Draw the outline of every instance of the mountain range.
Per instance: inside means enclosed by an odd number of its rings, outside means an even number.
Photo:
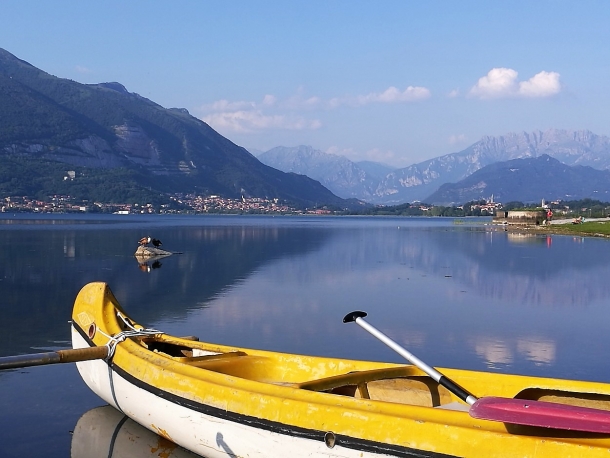
[[[436,192],[443,184],[459,182],[486,166],[515,159],[536,158],[547,155],[556,159],[569,166],[589,166],[599,170],[610,170],[610,137],[600,136],[586,130],[575,131],[556,129],[546,131],[511,133],[497,137],[487,136],[462,151],[445,155],[403,168],[391,170],[381,177],[364,171],[361,166],[346,159],[301,146],[296,148],[275,148],[258,156],[261,161],[273,167],[307,175],[318,180],[340,197],[354,197],[371,203],[392,205],[406,202],[421,201],[432,203],[438,198],[444,201]],[[526,201],[538,200],[540,190],[532,188]],[[577,194],[566,187],[559,195]]]
[[[50,75],[0,48],[0,196],[26,195],[40,197],[57,194],[107,202],[167,202],[169,193],[215,194],[233,198],[248,197],[277,198],[299,206],[324,205],[357,208],[364,202],[389,205],[418,201],[433,203],[459,203],[493,195],[502,200],[534,201],[541,198],[594,197],[604,198],[606,176],[594,172],[610,170],[610,138],[584,130],[577,131],[554,129],[483,138],[466,149],[398,169],[372,162],[354,162],[344,157],[325,153],[308,146],[274,148],[255,156],[221,135],[183,108],[165,108],[148,99],[129,91],[121,83],[82,84]],[[531,161],[511,163],[518,159]]]
[[[145,199],[159,199],[167,193],[219,194],[225,197],[251,197],[276,198],[300,205],[322,204],[347,206],[346,201],[336,196],[318,182],[303,175],[283,172],[263,164],[247,151],[219,134],[204,122],[190,115],[186,109],[176,108],[167,109],[135,93],[129,92],[121,83],[82,84],[50,75],[0,48],[0,193],[4,195],[32,195],[67,194],[83,198],[115,201]],[[71,179],[66,179],[67,170],[73,172]]]
[[[524,202],[568,200],[580,200],[589,198],[606,202],[610,201],[610,170],[600,170],[581,165],[569,166],[546,154],[536,157],[510,160],[499,162],[483,167],[459,182],[444,184],[425,201],[437,205],[452,205],[493,197],[494,201],[506,203],[516,201]]]
[[[353,162],[343,156],[325,153],[308,146],[303,145],[295,147],[276,147],[268,151],[259,154],[258,158],[261,162],[285,172],[291,172],[306,175],[317,180],[334,193],[345,198],[354,198],[366,201],[374,200],[376,183],[391,171],[392,167],[373,162]]]

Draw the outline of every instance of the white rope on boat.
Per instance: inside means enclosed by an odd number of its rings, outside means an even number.
[[[114,355],[117,345],[122,342],[131,337],[152,336],[159,334],[163,334],[163,332],[152,328],[137,328],[133,326],[128,318],[124,316],[119,312],[117,312],[117,317],[120,318],[129,329],[124,331],[122,331],[113,336],[108,335],[98,328],[97,332],[98,332],[108,338],[108,342],[104,345],[108,347],[108,354],[104,361],[110,361]]]

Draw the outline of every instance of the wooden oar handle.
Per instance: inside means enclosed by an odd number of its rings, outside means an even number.
[[[79,349],[69,349],[43,353],[21,355],[4,357],[0,357],[0,370],[61,363],[66,363],[106,358],[108,354],[108,347],[103,346],[94,347]]]
[[[80,349],[73,349],[61,350],[57,351],[60,357],[60,363],[66,363],[83,361],[95,359],[105,359],[108,355],[108,346],[97,346],[95,347],[86,348]]]

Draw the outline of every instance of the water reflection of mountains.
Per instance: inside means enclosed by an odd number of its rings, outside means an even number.
[[[557,306],[585,305],[610,296],[610,243],[605,240],[564,237],[522,238],[506,232],[486,232],[481,228],[410,228],[406,225],[397,227],[355,227],[338,230],[318,226],[258,225],[158,227],[152,235],[163,240],[164,248],[184,253],[164,258],[162,269],[152,269],[145,274],[139,270],[134,253],[143,230],[132,228],[85,230],[0,231],[0,243],[4,255],[0,267],[0,293],[3,299],[3,318],[0,323],[3,340],[0,352],[7,354],[27,352],[33,347],[47,347],[54,342],[59,348],[68,345],[69,333],[67,324],[75,296],[83,285],[92,281],[108,281],[119,300],[134,317],[146,325],[166,317],[177,319],[191,309],[205,306],[209,301],[271,262],[286,257],[298,257],[300,262],[287,262],[278,273],[278,283],[285,276],[295,276],[302,282],[333,281],[348,274],[373,282],[378,275],[408,276],[410,272],[443,277],[449,276],[465,290],[489,298]]]
[[[476,289],[483,296],[498,299],[554,306],[584,306],[594,301],[610,297],[610,285],[606,280],[610,274],[610,244],[607,240],[580,237],[521,235],[502,232],[487,232],[484,238],[471,237],[466,233],[457,232],[451,237],[437,237],[433,240],[439,246],[441,253],[456,253],[463,257],[454,273],[457,278]]]
[[[605,281],[610,275],[610,242],[606,240],[576,237],[521,236],[505,232],[493,232],[480,228],[417,230],[402,228],[391,230],[386,228],[364,238],[355,230],[348,237],[346,232],[328,239],[321,254],[308,256],[299,263],[290,265],[279,274],[305,281],[334,281],[358,268],[363,279],[377,275],[385,268],[388,275],[407,277],[409,273],[451,278],[461,284],[464,289],[483,297],[521,303],[555,306],[581,306],[610,297],[610,282]],[[390,273],[386,270],[392,265],[396,268]],[[324,262],[319,261],[316,256],[324,256]]]
[[[243,226],[159,228],[153,234],[164,242],[164,247],[183,253],[164,258],[162,267],[143,275],[134,254],[143,231],[131,229],[123,230],[108,229],[96,231],[2,231],[0,239],[4,256],[0,266],[0,294],[3,299],[3,318],[0,322],[0,332],[3,336],[1,352],[7,354],[26,352],[32,347],[48,347],[50,342],[56,342],[58,347],[65,347],[69,338],[69,329],[67,325],[75,297],[82,286],[91,281],[104,281],[108,283],[123,306],[141,323],[153,323],[169,312],[173,318],[179,317],[190,309],[201,306],[271,260],[300,254],[317,249],[328,235],[328,229],[309,228],[263,227],[265,226]],[[20,332],[25,326],[30,330],[26,333]]]

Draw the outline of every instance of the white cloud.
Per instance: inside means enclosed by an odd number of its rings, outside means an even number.
[[[494,68],[488,72],[486,76],[480,78],[475,86],[472,87],[469,94],[482,99],[518,97],[534,98],[537,97],[548,97],[561,92],[560,73],[542,71],[526,81],[518,82],[518,72],[512,69],[506,68]]]
[[[214,111],[218,112],[231,111],[235,111],[255,108],[256,104],[254,102],[242,101],[237,101],[231,102],[225,99],[223,99],[201,107],[201,110],[206,111]]]
[[[339,98],[333,98],[326,101],[316,96],[305,96],[303,88],[299,88],[294,95],[283,100],[278,100],[276,96],[267,93],[260,102],[244,101],[231,101],[224,99],[200,106],[198,110],[202,114],[201,119],[209,124],[214,128],[224,132],[252,133],[264,130],[312,130],[319,129],[323,123],[317,119],[308,119],[297,114],[301,110],[310,110],[324,108],[335,108],[341,105],[360,106],[372,103],[391,103],[410,102],[430,97],[430,92],[427,88],[410,86],[402,91],[394,87],[390,87],[381,93],[371,93],[363,96]]]
[[[505,97],[513,95],[517,92],[517,78],[518,74],[515,70],[506,68],[495,68],[490,70],[486,76],[480,78],[475,86],[471,89],[470,93],[475,96],[478,96],[482,98],[496,98]]]
[[[279,112],[280,108],[285,108],[290,104],[285,101],[280,103],[275,95],[266,94],[261,102],[243,101],[230,101],[223,99],[199,107],[199,111],[203,114],[200,118],[219,131],[227,133],[252,133],[267,130],[312,130],[319,129],[322,125],[321,121],[314,119],[307,119],[303,117]],[[298,95],[288,100],[296,106],[302,107],[313,102],[303,98]]]
[[[450,91],[448,95],[449,98],[455,98],[460,96],[460,92],[459,89],[455,89],[451,91]]]
[[[465,143],[467,139],[465,135],[463,134],[460,134],[456,135],[451,135],[448,140],[449,145],[456,145],[463,144]]]
[[[429,98],[431,94],[430,90],[424,87],[409,86],[402,91],[392,85],[383,92],[374,92],[364,95],[337,97],[331,98],[326,102],[326,106],[331,109],[337,108],[341,106],[350,106],[355,107],[368,105],[374,103],[406,103],[413,102]]]
[[[320,98],[316,96],[308,97],[304,97],[299,93],[287,99],[281,105],[291,110],[306,109],[313,109],[319,107],[322,102]]]
[[[300,117],[289,117],[282,115],[268,115],[263,113],[259,110],[241,110],[239,111],[214,113],[201,118],[207,123],[215,129],[226,132],[251,133],[258,131],[270,129],[295,130],[314,130],[320,128],[323,124],[318,120],[310,120]]]
[[[546,97],[554,95],[561,91],[560,77],[560,73],[542,71],[527,81],[519,83],[519,93],[524,96],[529,97]]]
[[[350,148],[344,148],[336,146],[330,146],[325,152],[328,154],[343,156],[350,158],[354,158],[358,156],[358,154],[354,149]]]
[[[394,151],[388,150],[384,150],[376,148],[365,151],[357,151],[352,148],[344,148],[336,146],[330,146],[325,153],[348,157],[351,161],[362,161],[364,160],[391,164],[395,162],[399,159]]]
[[[78,65],[77,66],[76,64],[75,69],[78,73],[87,74],[93,73],[94,72],[90,69],[89,68]]]
[[[262,104],[265,106],[272,106],[276,104],[277,100],[278,99],[274,96],[269,94],[266,94],[263,99]]]
[[[376,162],[387,163],[394,163],[398,159],[397,155],[394,151],[390,150],[383,150],[378,148],[374,148],[365,152],[365,159]]]
[[[400,90],[393,86],[380,93],[370,93],[366,95],[357,96],[355,100],[357,105],[361,106],[370,104],[371,103],[388,103],[411,102],[428,98],[432,95],[426,87],[419,87],[409,86],[403,91]]]
[[[344,102],[341,98],[335,97],[333,98],[331,98],[327,103],[328,108],[333,109],[337,108],[343,104],[344,104]]]

